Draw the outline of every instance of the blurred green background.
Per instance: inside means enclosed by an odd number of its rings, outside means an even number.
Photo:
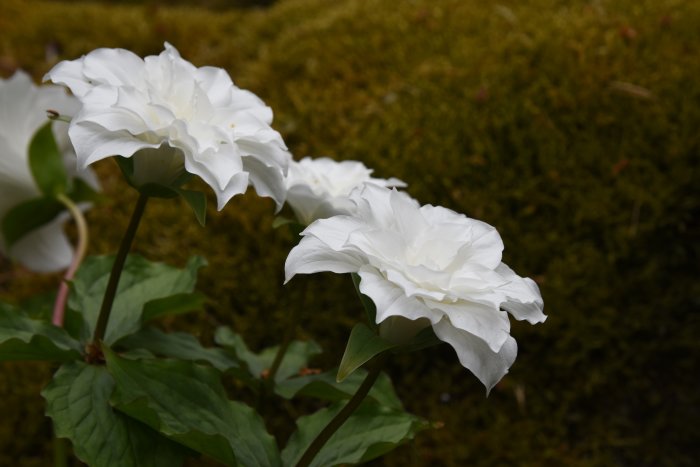
[[[700,283],[698,279],[700,219],[700,2],[675,0],[503,1],[498,4],[473,0],[345,0],[82,2],[1,0],[0,5],[0,73],[4,78],[20,67],[38,79],[60,59],[73,59],[98,47],[124,47],[140,55],[158,54],[168,40],[193,64],[225,67],[239,86],[252,90],[275,110],[275,124],[297,159],[307,155],[362,160],[381,177],[397,176],[408,183],[408,192],[422,202],[443,205],[495,225],[505,240],[504,261],[521,274],[539,282],[549,320],[538,327],[513,323],[520,351],[515,365],[489,397],[447,346],[395,359],[388,369],[408,410],[445,425],[423,434],[374,465],[415,466],[691,466],[700,458],[700,401],[698,383]],[[201,275],[200,287],[212,300],[205,312],[165,323],[165,327],[194,329],[206,343],[217,324],[232,325],[255,349],[278,342],[289,308],[300,303],[304,280],[308,291],[300,337],[316,339],[328,352],[315,363],[325,368],[338,363],[349,328],[362,316],[348,277],[323,274],[282,285],[284,258],[295,241],[289,231],[271,229],[273,204],[250,193],[232,200],[221,213],[210,207],[209,224],[202,230],[180,203],[153,201],[136,242],[136,250],[152,259],[183,265],[190,254],[202,254],[211,262]],[[39,466],[51,464],[50,428],[39,393],[52,371],[42,364],[0,364],[0,465]],[[107,198],[90,211],[91,253],[113,252],[135,198],[109,160],[97,165]],[[0,264],[0,296],[14,300],[54,288],[59,276],[39,278],[7,262]],[[270,423],[282,441],[289,432],[290,417],[283,413]]]

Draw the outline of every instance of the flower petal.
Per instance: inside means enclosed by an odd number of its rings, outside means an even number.
[[[445,318],[432,327],[439,339],[451,345],[455,350],[462,365],[473,373],[485,386],[488,394],[495,384],[505,375],[517,356],[517,342],[509,336],[498,352],[494,352],[484,341],[468,332],[457,329],[450,324],[449,320]]]
[[[54,272],[67,268],[72,261],[73,251],[63,230],[63,224],[69,215],[65,214],[58,216],[51,222],[26,234],[9,249],[8,255],[32,270],[38,272]]]
[[[545,321],[547,317],[543,312],[544,303],[536,283],[531,278],[523,278],[519,276],[510,268],[506,264],[502,263],[495,270],[510,282],[505,285],[498,288],[506,294],[508,301],[502,304],[501,307],[512,314],[518,320],[525,320],[532,324],[540,323]]]
[[[374,267],[364,266],[357,271],[361,279],[359,287],[361,292],[372,299],[376,307],[376,323],[378,324],[392,316],[401,316],[411,320],[416,320],[422,318],[427,318],[433,323],[437,323],[441,318],[440,314],[427,307],[422,300],[414,297],[407,297],[402,289],[386,279]]]
[[[242,158],[243,162],[243,169],[249,173],[249,179],[259,196],[268,197],[272,198],[276,202],[278,212],[283,205],[286,195],[284,176],[281,169],[278,165],[268,165],[256,158],[248,156]]]
[[[95,123],[88,121],[79,121],[69,127],[69,135],[74,144],[78,161],[79,167],[84,168],[93,163],[108,157],[115,156],[131,157],[137,151],[144,148],[155,148],[160,146],[161,142],[150,143],[134,138],[128,131],[110,131]]]
[[[449,303],[426,300],[427,305],[441,312],[446,316],[453,327],[467,332],[485,342],[493,352],[498,352],[508,339],[510,330],[510,324],[507,313],[494,306],[488,306],[480,303],[463,300],[455,303]]]
[[[357,272],[362,264],[362,260],[353,254],[340,251],[335,251],[328,247],[324,242],[313,236],[305,236],[296,247],[291,250],[285,262],[285,284],[296,274],[307,274],[325,271],[340,273]]]

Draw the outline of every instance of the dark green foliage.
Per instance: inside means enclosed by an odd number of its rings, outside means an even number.
[[[122,46],[142,55],[160,52],[166,39],[195,64],[227,67],[236,83],[259,94],[275,111],[275,124],[298,159],[307,155],[363,160],[381,177],[395,176],[407,182],[409,193],[423,202],[443,205],[495,225],[505,240],[504,260],[518,273],[535,278],[542,290],[548,321],[541,325],[513,324],[520,351],[513,369],[486,399],[477,380],[460,366],[448,345],[392,358],[389,371],[407,410],[446,427],[418,434],[414,444],[398,449],[376,465],[576,465],[692,465],[698,454],[700,400],[696,386],[698,354],[700,178],[696,167],[700,155],[699,2],[676,0],[502,2],[499,6],[473,0],[391,2],[379,0],[281,0],[267,10],[198,10],[181,7],[34,2],[31,8],[11,0],[0,3],[0,71],[5,77],[18,65],[40,78],[57,59],[75,58],[99,46]],[[317,363],[327,369],[339,363],[349,329],[365,316],[348,276],[298,277],[282,288],[284,258],[296,239],[284,228],[272,229],[273,203],[250,194],[233,199],[220,214],[209,205],[207,228],[199,227],[183,201],[153,200],[136,241],[136,250],[149,258],[182,266],[191,254],[203,255],[211,264],[200,273],[200,289],[213,300],[206,313],[166,320],[166,327],[201,330],[202,342],[210,343],[216,324],[231,325],[256,350],[279,342],[291,306],[304,306],[300,337],[316,339],[327,352]],[[3,364],[0,380],[0,464],[32,465],[38,451],[48,460],[51,445],[35,441],[47,433],[35,375],[16,364]],[[97,165],[108,199],[88,213],[92,237],[91,253],[113,253],[135,200],[112,161]],[[19,299],[36,291],[35,280],[17,267],[0,279],[0,293]],[[274,426],[289,424],[283,413]],[[20,399],[18,385],[28,394]]]

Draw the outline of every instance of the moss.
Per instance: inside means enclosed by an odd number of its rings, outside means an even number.
[[[444,205],[489,222],[500,230],[506,246],[504,260],[520,273],[539,281],[550,318],[543,326],[512,325],[521,352],[511,372],[485,400],[482,388],[445,346],[395,360],[390,369],[406,407],[446,426],[419,436],[415,444],[401,448],[376,465],[691,465],[698,454],[698,394],[693,381],[697,359],[698,265],[698,155],[700,151],[700,66],[696,33],[700,24],[700,5],[679,1],[561,2],[553,0],[502,3],[497,8],[474,0],[391,2],[376,0],[281,0],[268,10],[244,11],[43,2],[30,10],[11,0],[0,5],[0,63],[21,65],[39,77],[58,59],[75,57],[98,46],[122,46],[141,54],[156,53],[168,39],[192,62],[227,67],[237,83],[258,93],[276,111],[276,125],[297,157],[322,155],[365,161],[380,176],[397,176],[409,183],[409,192],[422,201]],[[302,300],[302,279],[282,288],[282,264],[294,240],[288,232],[270,228],[273,205],[252,195],[235,198],[221,214],[211,210],[208,228],[201,230],[180,204],[157,201],[150,206],[135,249],[152,258],[182,264],[190,254],[203,254],[211,265],[202,271],[201,288],[213,299],[206,312],[167,325],[191,328],[208,340],[215,324],[232,324],[256,347],[276,342],[288,308]],[[360,316],[346,278],[321,274],[309,279],[303,336],[317,338],[329,352],[318,364],[333,365],[351,324]],[[113,251],[121,234],[112,226],[126,222],[133,199],[109,161],[99,167],[108,198],[90,213],[94,253]],[[14,268],[5,295],[25,296],[36,288],[31,277]],[[30,452],[28,445],[0,436],[0,451],[18,459]],[[21,366],[3,367],[3,381],[27,382]],[[60,56],[46,58],[46,44],[60,44]],[[32,430],[41,431],[44,421],[31,417]]]

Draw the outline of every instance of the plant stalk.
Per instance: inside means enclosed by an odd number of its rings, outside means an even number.
[[[388,357],[389,353],[385,351],[377,355],[369,364],[369,372],[357,391],[348,402],[341,410],[324,428],[309,446],[296,465],[296,467],[308,467],[316,456],[331,437],[357,409],[369,392],[376,381]]]
[[[92,340],[92,348],[99,348],[99,344],[104,338],[109,317],[116,294],[122,270],[134,239],[139,224],[144,212],[148,200],[148,196],[140,193],[137,201],[129,224],[123,238],[116,256],[113,265],[103,300]]]
[[[52,316],[52,322],[55,326],[62,327],[64,322],[66,304],[69,291],[69,287],[68,283],[72,280],[79,266],[82,262],[86,253],[89,235],[86,221],[81,210],[70,198],[63,194],[58,194],[57,198],[68,210],[72,217],[76,225],[78,239],[72,262],[66,272],[60,285],[54,305]]]

